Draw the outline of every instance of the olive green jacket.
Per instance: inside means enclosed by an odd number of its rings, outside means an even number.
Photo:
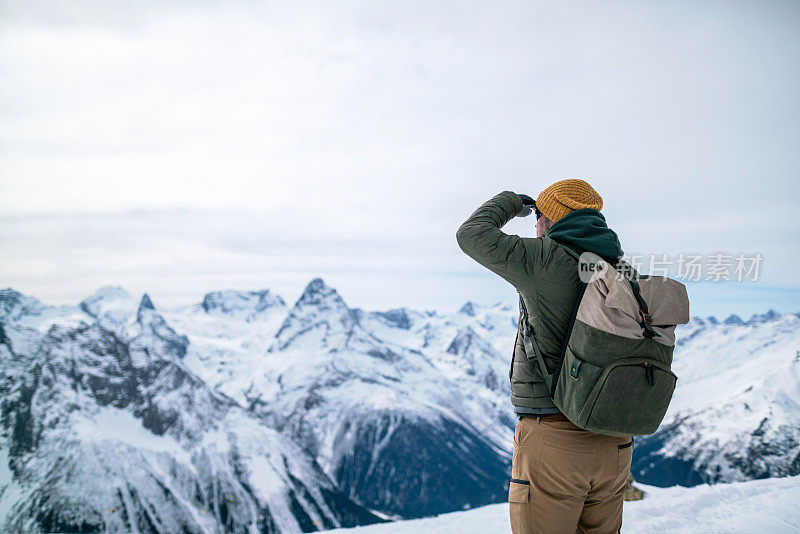
[[[518,291],[524,301],[535,336],[549,372],[554,373],[582,284],[578,274],[577,260],[567,247],[579,252],[587,249],[605,258],[618,258],[623,255],[617,235],[606,226],[605,220],[598,210],[582,209],[571,212],[555,223],[544,238],[524,238],[503,233],[500,228],[521,211],[524,204],[518,195],[510,191],[503,191],[479,207],[458,229],[456,236],[460,248],[473,259],[511,283]],[[518,329],[513,354],[510,374],[512,402],[518,414],[544,414],[557,412],[537,366],[530,364],[526,356],[520,330]]]

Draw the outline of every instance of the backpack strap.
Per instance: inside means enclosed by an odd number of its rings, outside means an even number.
[[[582,283],[575,305],[571,314],[565,338],[560,351],[556,370],[551,379],[552,383],[550,387],[550,396],[553,397],[555,393],[555,388],[557,384],[557,380],[561,372],[566,352],[580,306],[588,284],[586,283]]]
[[[542,355],[537,342],[534,336],[533,328],[529,321],[528,313],[521,295],[518,290],[521,314],[520,320],[523,342],[527,358],[532,363],[532,354],[536,360],[543,377],[549,392],[551,388],[552,378],[547,369]]]
[[[546,384],[546,386],[552,398],[556,383],[555,377],[559,375],[563,362],[564,356],[580,302],[587,285],[584,282],[580,290],[576,304],[572,313],[566,337],[562,346],[556,371],[553,375],[549,373],[534,334],[533,328],[528,319],[528,314],[522,297],[518,290],[520,302],[522,337],[527,358],[532,365],[534,357]],[[583,251],[571,245],[556,241],[569,255],[578,260]]]
[[[644,337],[649,339],[661,336],[652,327],[652,320],[648,310],[647,304],[641,295],[639,283],[633,276],[628,278],[632,288],[634,296],[638,304],[640,313],[642,320],[640,324],[643,330],[642,332]]]

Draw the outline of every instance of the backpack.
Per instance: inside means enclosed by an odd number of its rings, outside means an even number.
[[[591,278],[582,287],[568,329],[555,372],[549,375],[539,348],[521,296],[522,334],[526,354],[532,365],[538,364],[555,406],[574,424],[591,432],[614,436],[646,435],[655,432],[663,420],[676,385],[677,377],[671,370],[676,325],[689,322],[689,303],[686,287],[678,281],[667,278],[640,275],[624,262],[617,263],[620,273],[606,261],[596,257]],[[585,253],[579,257],[579,264],[585,261]]]

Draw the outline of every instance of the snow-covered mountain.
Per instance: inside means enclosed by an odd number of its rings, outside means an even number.
[[[494,436],[495,448],[510,450],[501,426],[514,424],[508,400],[506,377],[517,319],[517,308],[506,303],[484,308],[468,301],[457,313],[449,315],[403,309],[369,313],[348,308],[336,291],[314,279],[280,325],[275,324],[266,359],[260,352],[233,350],[225,354],[226,362],[251,361],[242,374],[221,385],[222,391],[274,419],[275,424],[314,454],[329,474],[351,491],[352,497],[391,514],[408,515],[400,506],[388,511],[380,501],[360,495],[359,484],[341,478],[340,470],[352,441],[343,446],[342,428],[382,428],[375,418],[389,406],[395,414],[423,414],[426,421],[435,420],[453,401],[471,425],[482,418],[501,428]],[[800,474],[800,420],[798,377],[800,338],[800,317],[771,311],[745,321],[734,315],[721,322],[712,317],[695,319],[679,328],[674,368],[679,377],[676,393],[663,426],[654,436],[637,439],[633,470],[639,480],[659,485],[692,484]],[[454,389],[476,388],[484,402],[461,404],[458,392],[446,399],[441,392]],[[381,456],[364,453],[365,458],[380,457],[399,474],[405,467]],[[427,385],[435,384],[434,393],[416,385],[420,379]],[[374,438],[364,437],[359,439],[376,447]]]
[[[694,319],[687,325],[679,327],[678,342],[673,368],[679,378],[676,391],[663,425],[654,435],[637,440],[632,473],[642,482],[666,486],[675,484],[692,485],[703,482],[726,482],[800,474],[800,318],[796,315],[771,312],[743,321],[735,315],[722,322],[706,319]]]
[[[402,308],[369,312],[348,306],[338,291],[315,278],[291,307],[271,291],[213,291],[191,306],[160,310],[147,295],[133,297],[119,287],[104,287],[76,306],[50,306],[10,289],[0,291],[0,530],[220,531],[253,529],[270,532],[299,532],[380,521],[380,517],[410,518],[475,507],[506,499],[514,419],[507,378],[518,315],[515,303],[482,306],[469,302],[453,315]],[[697,318],[679,329],[674,368],[680,380],[664,426],[653,436],[636,440],[633,471],[640,481],[657,485],[721,482],[800,474],[800,389],[800,317],[772,312],[749,320]]]
[[[249,344],[250,351],[225,339],[212,350],[237,370],[219,388],[300,445],[315,458],[340,489],[357,502],[390,516],[413,517],[501,501],[507,490],[513,415],[508,399],[507,358],[466,324],[474,319],[468,316],[452,319],[406,310],[368,313],[348,307],[339,294],[320,279],[314,279],[278,325],[267,347]],[[213,375],[215,362],[190,354],[187,362],[201,375]],[[484,318],[492,329],[490,312]],[[511,323],[506,317],[506,334]],[[191,338],[196,330],[186,330]]]
[[[22,532],[124,531],[163,532],[227,531],[296,532],[376,522],[378,518],[343,495],[315,461],[302,448],[199,378],[183,362],[189,340],[173,331],[145,294],[131,316],[120,312],[130,298],[125,293],[105,289],[75,309],[51,310],[7,289],[0,293],[0,302],[6,302],[0,320],[0,530]],[[51,324],[60,313],[68,325]],[[84,320],[73,324],[82,311]]]

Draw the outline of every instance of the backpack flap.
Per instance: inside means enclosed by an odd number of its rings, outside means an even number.
[[[606,262],[598,262],[595,268],[595,278],[588,284],[583,303],[579,309],[577,319],[600,330],[626,338],[639,339],[645,337],[642,326],[644,318],[631,281],[622,277]],[[656,335],[652,339],[666,345],[675,346],[675,325],[689,322],[689,303],[685,286],[679,282],[665,277],[639,277],[637,281],[640,295],[646,304],[651,328]]]
[[[640,277],[639,282],[641,294],[648,305],[653,325],[669,325],[686,324],[690,321],[688,292],[685,285],[675,280],[664,277]]]
[[[637,339],[642,338],[641,329],[638,323],[638,305],[627,281],[623,280],[624,284],[616,280],[616,271],[605,262],[598,262],[595,267],[595,273],[591,281],[587,285],[577,312],[576,320],[598,330],[626,338]]]

